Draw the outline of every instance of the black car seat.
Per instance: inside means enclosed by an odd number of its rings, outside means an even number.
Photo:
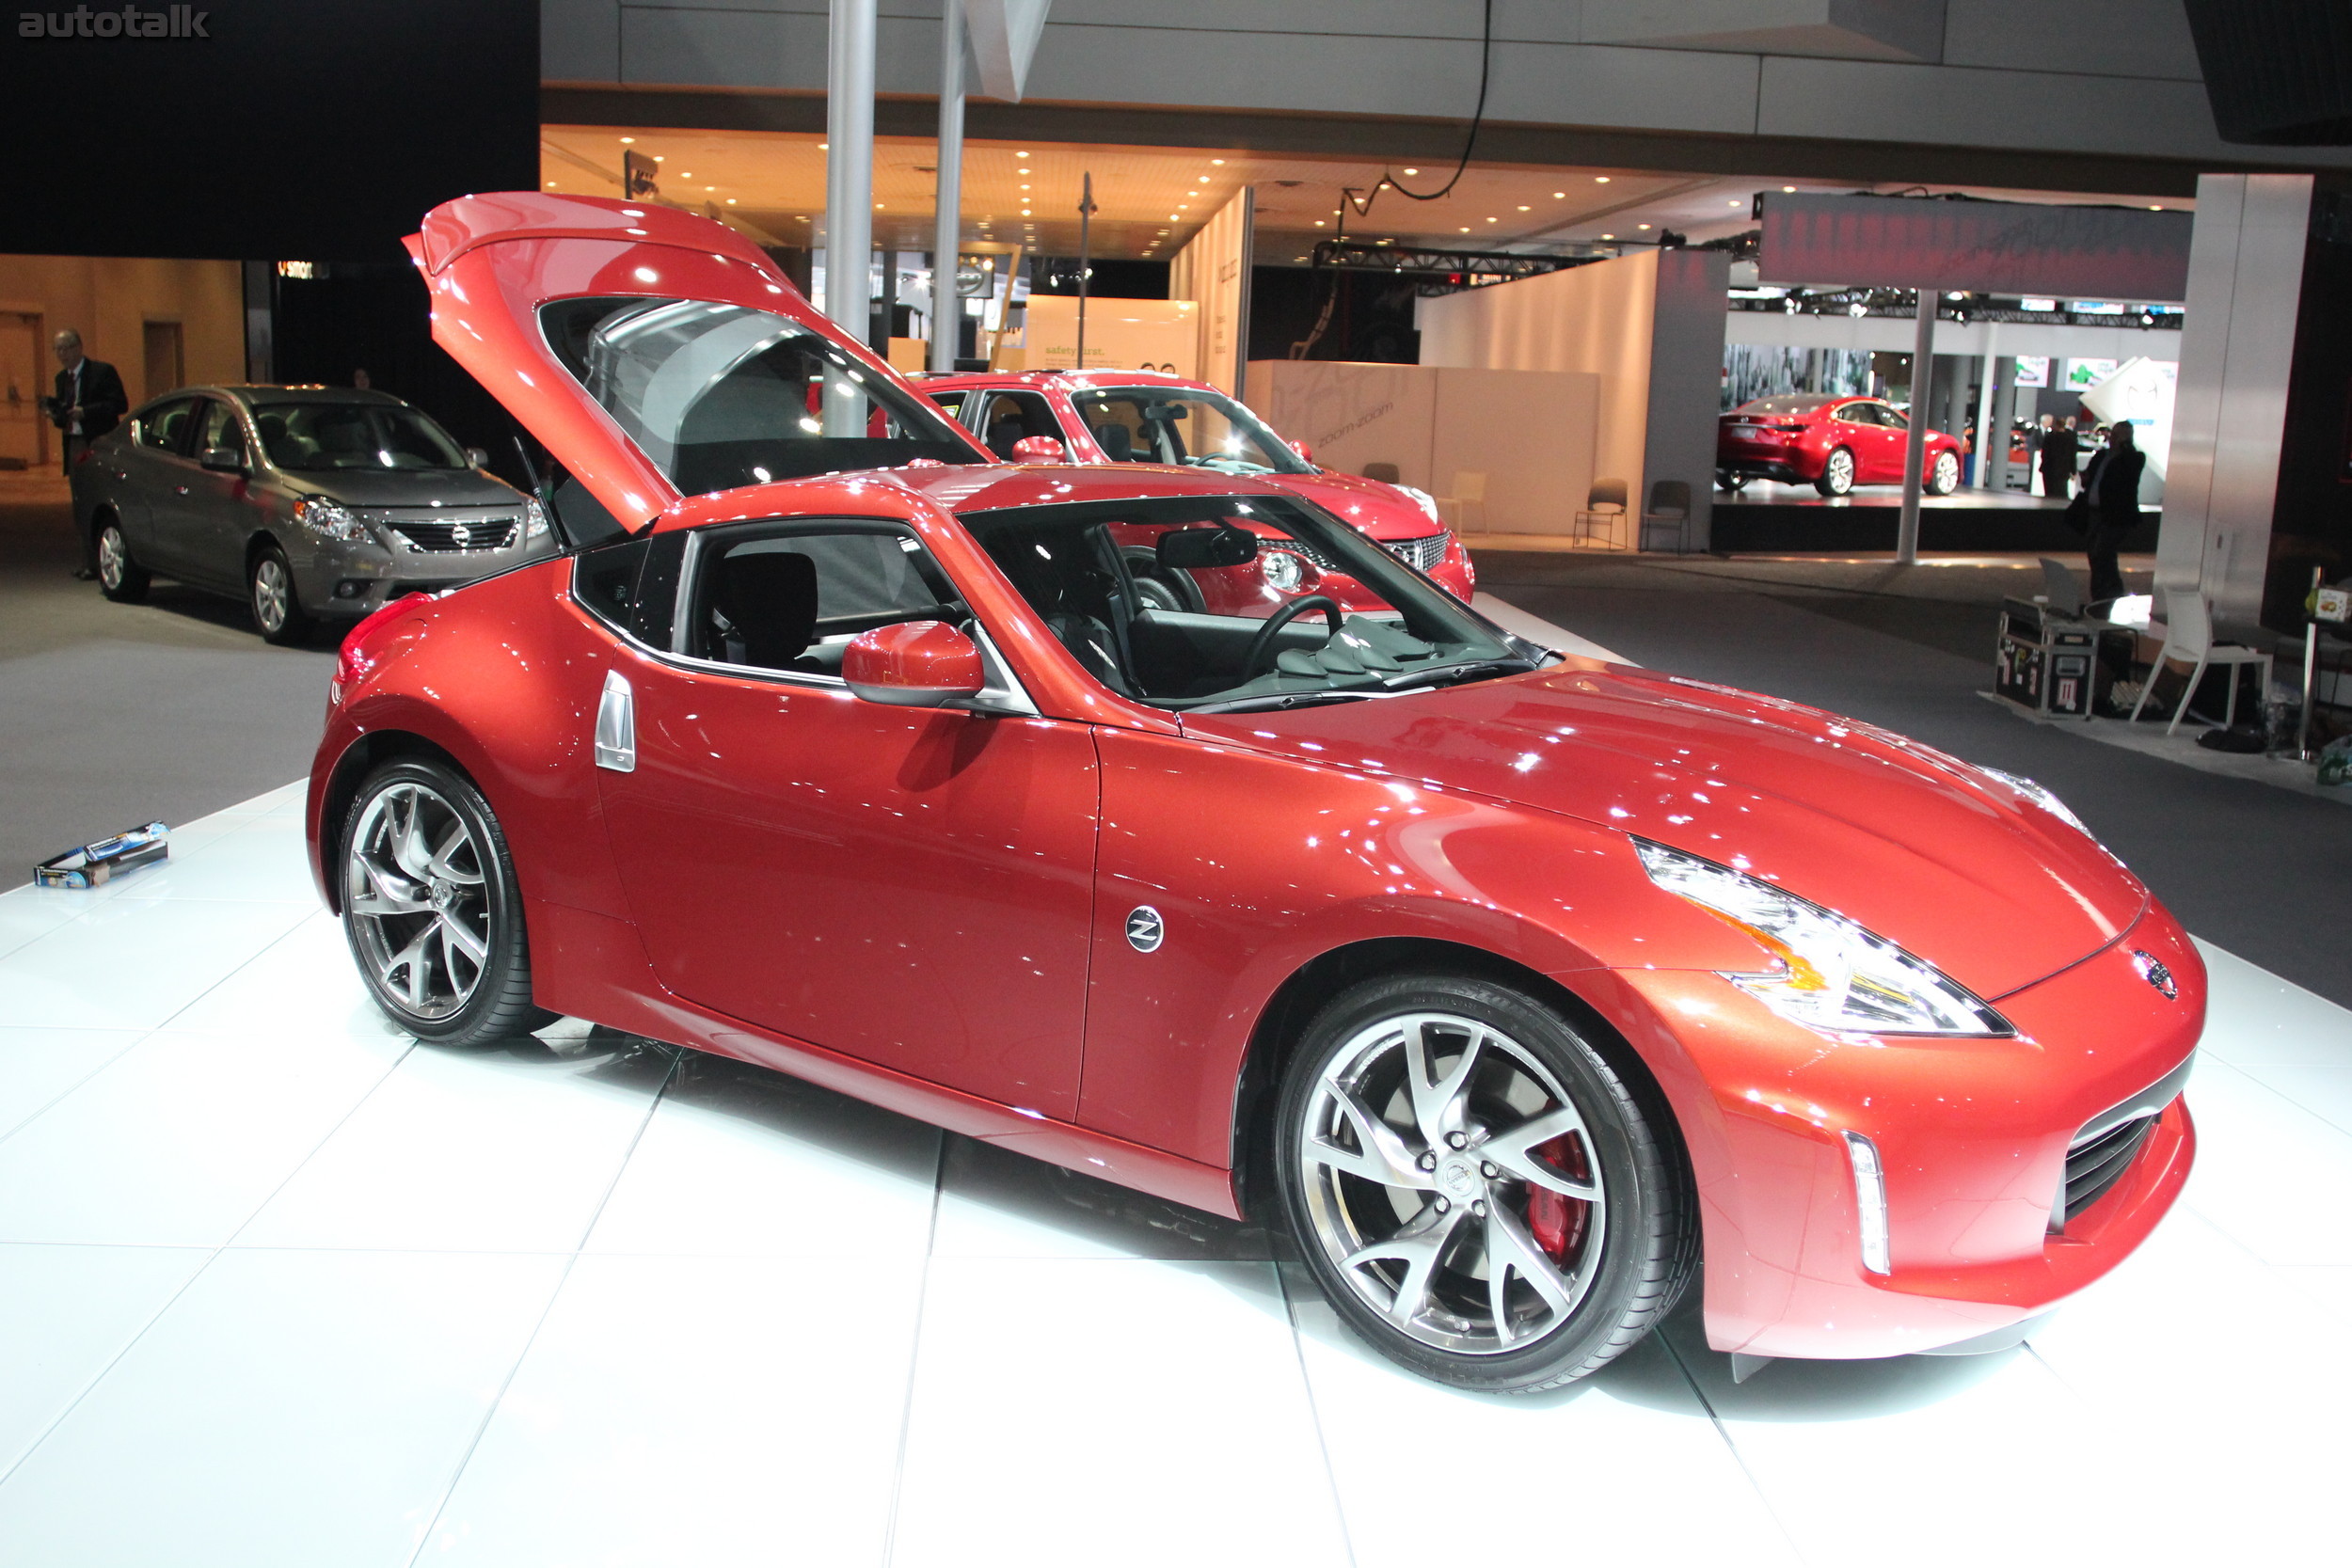
[[[1093,428],[1091,433],[1107,458],[1115,463],[1141,460],[1134,448],[1132,432],[1123,424],[1109,422]]]
[[[1008,413],[992,420],[987,429],[986,445],[1001,461],[1009,462],[1015,461],[1014,445],[1027,435],[1024,420],[1016,414]]]
[[[805,555],[774,551],[737,551],[720,562],[711,604],[733,630],[711,656],[764,669],[791,669],[814,638],[819,605],[815,562]]]

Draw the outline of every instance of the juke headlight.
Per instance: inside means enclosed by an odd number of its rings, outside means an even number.
[[[1399,484],[1395,487],[1413,499],[1421,508],[1432,522],[1440,521],[1439,511],[1435,498],[1422,489],[1410,485]]]
[[[534,541],[546,537],[550,531],[546,509],[536,498],[524,498],[525,537],[527,541]]]
[[[349,542],[367,540],[371,536],[368,528],[356,515],[339,503],[323,498],[310,498],[297,502],[294,511],[295,521],[326,538]]]
[[[1831,1034],[1993,1037],[2014,1035],[2014,1027],[1994,1009],[1932,965],[1843,916],[1755,877],[1660,844],[1635,837],[1634,845],[1652,881],[1717,915],[1752,937],[1774,960],[1772,968],[1752,973],[1725,972],[1724,976],[1791,1022]]]

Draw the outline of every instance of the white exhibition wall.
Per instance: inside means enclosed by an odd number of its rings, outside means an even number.
[[[1462,495],[1464,475],[1484,475],[1484,501],[1473,505],[1443,504],[1448,522],[1465,531],[1568,534],[1595,475],[1601,381],[1590,372],[1436,368],[1431,366],[1280,359],[1251,361],[1248,370],[1251,405],[1287,438],[1307,442],[1317,464],[1359,475],[1369,463],[1394,464],[1400,480],[1444,499]]]
[[[1196,234],[1170,261],[1169,298],[1197,305],[1195,371],[1184,372],[1207,381],[1237,398],[1244,398],[1248,333],[1250,266],[1254,239],[1255,189],[1246,186],[1206,221]]]
[[[1419,302],[1423,366],[1568,372],[1594,376],[1597,386],[1594,473],[1625,481],[1636,512],[1657,480],[1679,480],[1691,487],[1692,546],[1707,543],[1715,450],[1729,258],[1720,251],[1656,250]],[[1522,421],[1510,435],[1520,442],[1541,443],[1546,432]],[[1582,487],[1553,503],[1568,518],[1583,504]],[[1635,527],[1629,521],[1613,542],[1632,546]]]
[[[1192,300],[1094,298],[1087,302],[1085,368],[1155,369],[1190,378],[1198,375],[1199,308]],[[1032,294],[1026,303],[1024,325],[1017,343],[1000,349],[997,368],[1012,370],[1067,370],[1078,368],[1076,296]]]

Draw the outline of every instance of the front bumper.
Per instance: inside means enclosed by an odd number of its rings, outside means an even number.
[[[294,561],[297,592],[305,611],[323,617],[357,620],[410,593],[438,593],[558,553],[550,538],[524,538],[505,548],[477,550],[425,550],[388,548],[379,541],[310,541],[307,557],[298,554]]]
[[[1718,975],[1660,971],[1619,973],[1666,1039],[1634,1040],[1654,1062],[1659,1048],[1689,1060],[1690,1074],[1661,1073],[1684,1131],[1702,1205],[1708,1342],[1720,1350],[1762,1356],[1863,1358],[1931,1351],[1978,1338],[2041,1313],[2101,1277],[2138,1245],[2177,1198],[2194,1156],[2194,1126],[2177,1097],[2153,1121],[2117,1180],[2068,1219],[2063,1212],[2069,1146],[2103,1114],[2141,1095],[2189,1060],[2202,1028],[2205,986],[2201,959],[2171,917],[2153,907],[2131,932],[2095,956],[1995,1003],[2020,1032],[2010,1039],[1828,1038],[1786,1022]],[[1884,1166],[1890,1272],[1864,1268],[1855,1180],[1843,1134],[1867,1135]],[[2133,954],[2148,952],[2173,975],[2178,996],[2168,1000],[2144,976]]]

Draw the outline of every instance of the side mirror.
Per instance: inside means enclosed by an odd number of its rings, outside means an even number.
[[[204,449],[199,461],[204,469],[220,472],[244,473],[247,466],[241,449],[230,446],[217,446]]]
[[[469,464],[476,468],[486,468],[489,459],[486,451],[478,447],[467,447],[464,452]]]
[[[1054,436],[1024,436],[1015,442],[1012,449],[1013,462],[1026,464],[1060,464],[1069,461],[1065,445]]]
[[[986,684],[979,649],[968,636],[941,621],[927,620],[902,623],[867,631],[852,639],[845,652],[841,673],[852,693],[863,700],[889,705],[936,708],[957,699],[977,697]]]
[[[1308,442],[1293,440],[1288,444],[1301,460],[1311,464],[1313,460],[1311,448]]]
[[[1154,546],[1157,565],[1164,569],[1194,570],[1244,565],[1257,559],[1258,536],[1240,527],[1226,525],[1173,530],[1161,535]]]

